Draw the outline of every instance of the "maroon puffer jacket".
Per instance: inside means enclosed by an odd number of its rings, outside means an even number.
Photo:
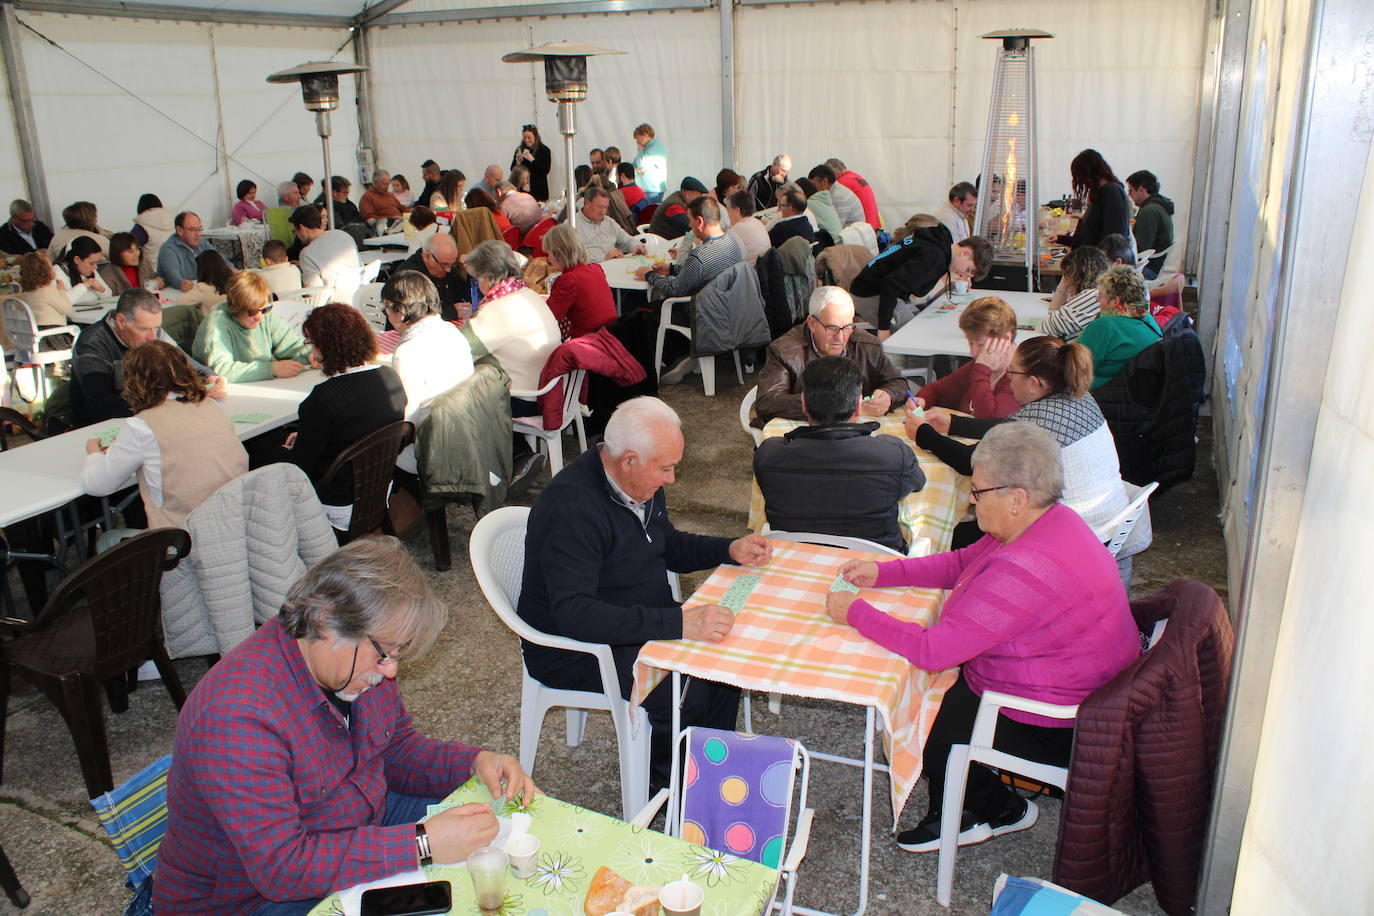
[[[1229,685],[1234,638],[1227,612],[1214,590],[1198,582],[1178,581],[1131,605],[1142,632],[1151,632],[1157,620],[1169,619],[1161,641],[1080,705],[1053,881],[1109,905],[1150,879],[1161,907],[1172,916],[1193,912],[1207,819],[1209,814]]]

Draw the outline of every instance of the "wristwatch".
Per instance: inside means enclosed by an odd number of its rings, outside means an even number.
[[[415,823],[415,837],[418,857],[420,866],[425,867],[431,866],[433,863],[427,832],[425,826],[422,822]]]

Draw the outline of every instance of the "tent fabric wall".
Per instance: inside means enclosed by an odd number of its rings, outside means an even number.
[[[1215,441],[1222,500],[1222,521],[1227,543],[1235,546],[1229,553],[1231,582],[1240,582],[1244,547],[1248,540],[1257,496],[1258,454],[1272,346],[1289,181],[1293,171],[1296,139],[1300,126],[1300,83],[1286,75],[1301,72],[1311,12],[1309,8],[1276,0],[1257,0],[1252,10],[1246,82],[1243,92],[1239,141],[1231,196],[1230,231],[1222,293],[1213,389]]]
[[[533,20],[498,20],[383,28],[372,31],[373,89],[381,166],[418,177],[419,163],[430,157],[446,168],[458,167],[475,182],[489,162],[508,168],[524,122],[536,123],[555,157],[549,188],[556,197],[562,190],[565,165],[554,105],[545,99],[542,65],[502,63],[502,54],[555,40],[573,40],[630,53],[590,59],[588,99],[577,106],[576,163],[583,163],[590,148],[617,145],[627,162],[636,152],[631,131],[640,123],[649,122],[667,148],[672,183],[691,173],[710,185],[720,165],[719,23],[715,12],[686,11],[581,16]]]
[[[23,30],[23,47],[50,197],[59,223],[61,208],[75,200],[90,200],[99,206],[102,225],[114,231],[131,225],[140,193],[157,193],[168,208],[196,210],[208,226],[226,224],[232,203],[232,189],[242,177],[259,183],[259,198],[276,203],[272,185],[302,169],[318,178],[323,169],[313,118],[303,107],[298,88],[266,84],[266,74],[309,60],[329,58],[348,37],[344,30],[208,25],[194,23],[52,15],[25,11],[18,18],[34,30]],[[335,173],[354,177],[357,121],[352,85],[343,85],[340,108],[333,114]],[[216,144],[219,130],[211,52],[212,39],[223,113],[225,145],[231,157],[227,178],[219,168]],[[37,31],[58,44],[78,60],[33,33]]]
[[[1186,237],[1196,117],[1206,24],[1206,6],[1193,0],[1160,0],[1143,13],[1138,3],[1116,0],[1084,4],[1075,0],[960,0],[949,2],[917,2],[742,6],[737,12],[739,165],[752,172],[780,152],[790,152],[801,175],[829,156],[838,156],[873,183],[888,226],[938,206],[955,180],[973,180],[981,167],[997,42],[978,38],[989,31],[1028,26],[1053,33],[1056,38],[1035,41],[1041,197],[1048,200],[1069,189],[1068,164],[1086,146],[1100,150],[1122,178],[1141,167],[1154,171],[1177,206],[1175,237]]]
[[[29,194],[26,188],[26,182],[21,154],[15,130],[15,123],[9,101],[4,106],[4,114],[0,118],[0,205],[5,206],[0,216],[0,222],[8,219],[8,202],[16,198],[27,198]],[[0,90],[6,99],[12,99],[9,89],[7,71],[0,65]]]
[[[1245,826],[1231,909],[1235,913],[1374,913],[1374,886],[1365,875],[1374,851],[1374,836],[1369,829],[1371,809],[1363,764],[1374,758],[1374,731],[1368,728],[1367,699],[1374,694],[1374,670],[1368,663],[1369,646],[1374,643],[1374,615],[1367,613],[1367,582],[1358,572],[1367,564],[1371,546],[1369,508],[1374,505],[1374,402],[1368,369],[1368,342],[1374,338],[1374,313],[1367,307],[1366,254],[1374,244],[1374,157],[1366,166],[1355,227],[1344,268],[1344,281],[1319,410],[1304,503],[1269,689],[1248,817]]]

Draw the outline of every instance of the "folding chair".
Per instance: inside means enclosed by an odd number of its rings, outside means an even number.
[[[563,468],[562,433],[571,425],[575,424],[581,452],[587,448],[580,396],[582,385],[586,375],[586,369],[576,369],[552,379],[536,391],[511,391],[511,397],[534,398],[550,393],[561,381],[563,385],[563,405],[559,427],[555,429],[544,429],[542,414],[512,418],[513,432],[526,436],[532,445],[542,443],[548,455],[551,475],[558,473]]]
[[[661,790],[630,823],[645,829],[665,803],[669,803],[665,832],[692,844],[752,861],[778,870],[778,882],[763,912],[771,913],[780,884],[784,892],[779,910],[783,916],[791,915],[797,870],[807,851],[814,811],[807,807],[810,756],[796,740],[703,728],[688,728],[680,735],[670,788]],[[696,864],[688,876],[699,879],[711,878],[718,863],[709,859]],[[794,796],[798,813],[789,843]],[[800,789],[797,793],[796,774],[801,771]]]

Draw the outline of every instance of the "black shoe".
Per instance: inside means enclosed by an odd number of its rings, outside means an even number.
[[[940,842],[941,812],[932,810],[916,827],[900,832],[897,836],[897,845],[906,852],[921,853],[938,851]],[[984,842],[992,836],[991,829],[987,823],[978,821],[976,814],[965,809],[962,814],[959,838],[959,846],[965,846]]]
[[[659,377],[659,383],[663,385],[681,383],[692,371],[696,366],[696,358],[689,354],[681,357],[670,366],[665,368]]]
[[[507,492],[507,499],[517,499],[523,496],[547,463],[547,457],[541,452],[532,452],[515,460],[512,476]]]
[[[987,824],[990,830],[990,837],[996,837],[1027,829],[1034,825],[1038,819],[1038,808],[1032,801],[1016,796],[1005,811],[996,817],[990,818]]]

